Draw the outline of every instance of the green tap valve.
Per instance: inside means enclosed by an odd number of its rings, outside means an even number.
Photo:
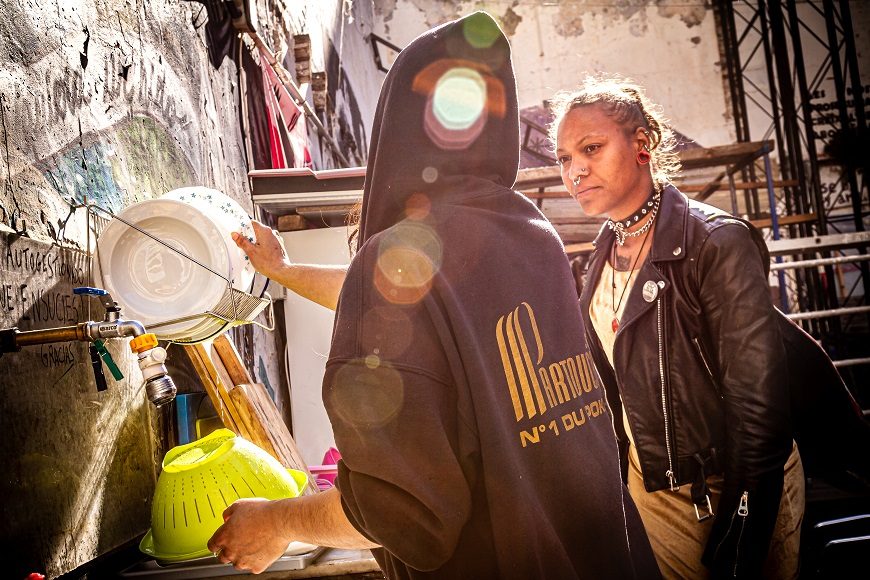
[[[96,339],[94,342],[98,352],[106,365],[109,369],[113,377],[117,381],[119,381],[125,377],[117,366],[111,356],[108,350],[106,349],[102,340]]]

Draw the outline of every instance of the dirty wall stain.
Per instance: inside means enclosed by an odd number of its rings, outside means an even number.
[[[689,4],[682,0],[613,0],[609,2],[598,2],[592,3],[574,2],[560,3],[557,12],[553,17],[553,28],[560,35],[566,37],[575,37],[584,34],[584,18],[588,17],[592,18],[597,17],[596,26],[618,25],[624,22],[630,23],[629,32],[634,36],[644,36],[648,30],[648,9],[655,8],[660,16],[667,18],[677,17],[689,28],[700,25],[711,9],[702,4]]]

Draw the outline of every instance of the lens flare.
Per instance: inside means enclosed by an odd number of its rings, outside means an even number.
[[[428,196],[422,193],[414,193],[406,200],[405,209],[405,214],[409,220],[422,221],[430,214],[431,208],[431,201]]]
[[[345,365],[337,372],[328,388],[328,394],[331,410],[347,423],[358,428],[371,428],[383,426],[393,419],[401,409],[404,398],[404,388],[402,376],[393,368],[379,359],[375,354]]]
[[[438,176],[438,171],[435,167],[427,166],[422,172],[421,176],[424,182],[429,184],[433,183],[437,180]]]
[[[419,222],[406,222],[389,231],[379,243],[377,265],[374,277],[374,285],[384,298],[394,304],[414,304],[426,296],[430,288],[434,277],[440,268],[442,257],[442,247],[441,240],[431,227]]]
[[[502,118],[506,110],[504,85],[485,66],[457,59],[442,59],[429,65],[415,77],[412,88],[415,92],[426,95],[427,100],[423,122],[425,133],[434,144],[444,150],[459,150],[469,148],[481,135],[489,117]]]
[[[486,82],[480,73],[470,68],[462,67],[456,67],[446,72],[436,83],[432,100],[432,109],[436,119],[447,129],[456,131],[470,128],[481,116],[485,109],[487,95]]]
[[[404,354],[413,341],[413,326],[404,308],[391,306],[379,306],[368,310],[363,316],[363,329],[377,329],[372,336],[368,334],[367,340],[374,345],[373,352],[367,359],[367,364],[380,364],[380,360],[396,360]]]
[[[479,49],[490,48],[500,35],[500,30],[495,26],[493,22],[487,18],[468,18],[463,23],[463,34],[467,42],[473,47]]]

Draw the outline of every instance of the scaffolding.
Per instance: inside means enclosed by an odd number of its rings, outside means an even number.
[[[749,0],[738,3],[715,0],[724,67],[738,142],[774,139],[777,147],[776,168],[763,168],[758,164],[742,169],[744,182],[756,182],[756,173],[778,171],[777,181],[786,185],[776,190],[770,214],[779,214],[782,238],[793,239],[791,263],[801,266],[778,268],[779,275],[786,271],[788,291],[794,296],[791,314],[836,358],[853,361],[866,360],[870,352],[870,321],[868,293],[870,277],[865,232],[870,211],[867,180],[869,157],[865,94],[870,88],[862,85],[849,0]],[[855,362],[840,369],[847,381],[854,385],[866,380],[869,366]],[[835,249],[815,244],[812,240],[828,236],[847,236],[860,242]],[[745,206],[749,219],[760,217],[759,190],[745,190]],[[813,216],[812,220],[789,220],[788,216]]]

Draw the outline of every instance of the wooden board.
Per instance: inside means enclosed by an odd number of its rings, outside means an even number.
[[[275,455],[285,466],[304,471],[310,475],[292,436],[286,427],[278,411],[263,384],[256,383],[236,385],[230,395],[244,401],[245,408],[251,410],[252,416],[262,425],[267,426],[265,434]],[[312,491],[316,492],[316,486],[312,486]]]
[[[242,384],[248,384],[254,382],[243,362],[234,344],[227,334],[222,334],[214,339],[213,344],[214,351],[221,361],[228,374],[231,381],[231,386]]]
[[[202,343],[185,346],[195,369],[221,419],[226,427],[268,452],[286,467],[296,469],[308,474],[310,483],[305,494],[317,493],[318,489],[300,454],[293,438],[264,386],[254,381],[245,367],[232,341],[225,334],[216,338],[213,343]]]
[[[230,409],[235,406],[229,401],[225,401],[223,383],[203,344],[195,344],[193,345],[185,345],[184,348],[200,381],[208,394],[224,426],[236,433],[241,433],[236,420]]]

